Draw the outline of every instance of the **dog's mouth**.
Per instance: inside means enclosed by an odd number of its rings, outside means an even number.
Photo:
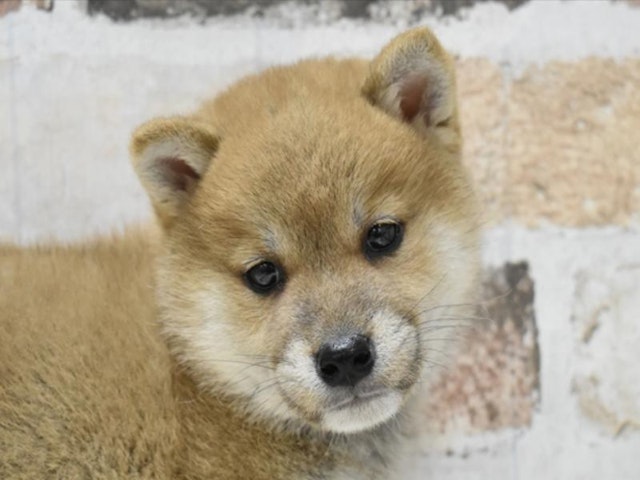
[[[351,408],[356,408],[383,396],[389,392],[383,389],[379,389],[371,392],[355,393],[350,395],[349,397],[336,402],[326,409],[327,412],[344,410]]]
[[[355,433],[373,428],[392,419],[399,411],[403,402],[403,394],[391,389],[379,389],[371,392],[352,394],[336,403],[325,409],[321,419],[323,428],[339,433]]]
[[[350,389],[339,394],[339,398],[330,400],[323,406],[318,406],[308,410],[298,396],[278,385],[281,397],[289,407],[307,421],[323,430],[337,433],[350,434],[369,430],[390,420],[400,411],[405,397],[401,392],[391,388],[378,388],[368,391],[359,391],[355,389]]]

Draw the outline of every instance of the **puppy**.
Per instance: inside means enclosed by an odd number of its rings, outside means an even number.
[[[190,116],[155,119],[135,130],[131,146],[133,164],[157,215],[159,226],[77,246],[0,249],[0,478],[333,479],[397,478],[404,435],[416,397],[428,394],[429,381],[447,345],[439,328],[454,306],[468,302],[477,278],[477,226],[474,197],[460,160],[461,144],[452,62],[429,29],[419,28],[396,37],[373,61],[324,59],[305,61],[245,78]]]

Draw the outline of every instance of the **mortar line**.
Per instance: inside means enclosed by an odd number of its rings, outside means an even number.
[[[20,162],[19,163],[18,132],[17,95],[16,94],[16,70],[18,62],[9,61],[9,97],[10,101],[9,112],[9,127],[11,150],[11,158],[14,194],[13,197],[13,206],[15,218],[15,224],[16,232],[14,233],[17,238],[18,243],[22,243],[23,236],[22,227],[21,180],[19,172]],[[10,59],[17,58],[14,46],[14,20],[10,15],[7,19],[7,41]]]

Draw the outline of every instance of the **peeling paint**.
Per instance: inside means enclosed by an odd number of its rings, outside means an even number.
[[[574,350],[576,358],[581,360],[580,365],[575,371],[572,383],[572,390],[582,414],[613,437],[619,436],[624,429],[631,429],[640,424],[640,379],[634,366],[640,364],[640,332],[637,315],[640,310],[638,291],[640,284],[640,271],[623,265],[607,265],[597,269],[579,271],[576,275],[576,285],[574,295],[574,306],[571,319],[575,334]]]

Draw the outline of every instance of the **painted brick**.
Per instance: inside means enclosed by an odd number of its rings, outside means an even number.
[[[609,265],[596,269],[581,269],[575,276],[575,289],[571,322],[574,329],[574,355],[577,361],[572,382],[572,389],[582,414],[595,424],[606,434],[616,437],[623,434],[628,430],[640,430],[640,385],[636,366],[640,364],[640,330],[637,326],[637,318],[630,317],[629,312],[640,312],[640,299],[637,294],[640,283],[640,260],[636,263],[626,263]]]
[[[534,307],[534,284],[528,273],[527,263],[512,264],[508,263],[501,268],[486,270],[483,284],[484,300],[470,329],[465,343],[458,353],[451,356],[454,360],[454,365],[444,371],[440,379],[435,383],[424,403],[424,426],[425,430],[453,431],[466,433],[501,429],[509,427],[524,427],[530,424],[539,396],[539,352]]]

